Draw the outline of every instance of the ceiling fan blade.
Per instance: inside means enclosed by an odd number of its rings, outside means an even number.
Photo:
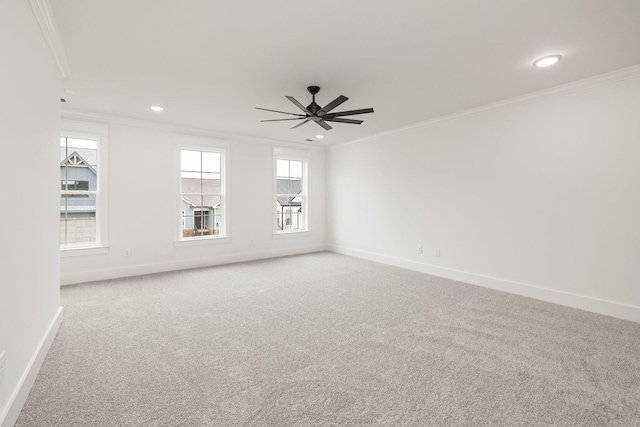
[[[332,127],[327,123],[322,120],[317,120],[315,121],[319,126],[323,127],[327,131],[332,129]]]
[[[291,96],[286,96],[287,100],[288,99],[304,112],[307,114],[312,115],[313,115],[308,109],[294,98]]]
[[[301,120],[305,117],[303,116],[294,118],[276,119],[262,120],[261,121],[261,122],[265,122],[282,121],[297,120]]]
[[[275,110],[268,109],[259,107],[255,107],[255,108],[260,110],[274,112],[286,114],[300,116],[300,117],[304,117],[304,115],[300,114],[286,112]]]
[[[348,100],[348,98],[342,95],[340,95],[340,96],[319,110],[317,113],[318,116],[323,116],[330,111],[338,106],[344,102]]]
[[[363,120],[344,119],[342,118],[323,118],[323,120],[327,121],[343,123],[358,124],[364,123],[363,122]]]
[[[366,109],[352,110],[341,112],[326,114],[323,118],[327,119],[328,118],[333,118],[341,116],[353,115],[369,113],[373,113],[374,112],[373,108],[364,108]]]
[[[297,125],[291,128],[292,129],[294,129],[305,124],[306,123],[310,121],[308,120],[304,120],[304,121]]]

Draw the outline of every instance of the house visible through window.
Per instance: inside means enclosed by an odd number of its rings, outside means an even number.
[[[306,187],[305,177],[306,173],[306,161],[298,159],[294,159],[278,157],[276,160],[276,201],[277,217],[276,222],[277,232],[298,231],[303,231],[307,230]]]
[[[224,196],[222,175],[223,159],[223,153],[215,151],[203,151],[182,149],[181,154],[181,181],[180,186],[182,219],[181,224],[181,238],[186,239],[207,236],[224,236],[223,211]]]
[[[61,137],[60,142],[60,175],[61,187],[60,210],[60,239],[61,247],[90,246],[98,243],[97,223],[96,221],[98,201],[98,140]]]

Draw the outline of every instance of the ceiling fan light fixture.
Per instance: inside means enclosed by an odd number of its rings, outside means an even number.
[[[318,139],[323,139],[324,137],[324,135],[320,134],[319,134],[315,136],[317,140]]]
[[[161,112],[165,109],[163,107],[154,105],[155,106],[151,106],[150,109],[155,112]]]
[[[560,55],[550,55],[539,59],[534,62],[534,66],[541,68],[547,67],[555,64],[563,57]]]

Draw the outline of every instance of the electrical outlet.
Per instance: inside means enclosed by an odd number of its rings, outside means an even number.
[[[433,251],[433,255],[436,257],[440,257],[440,248],[438,247],[434,247]]]
[[[0,354],[0,383],[2,383],[4,379],[5,375],[5,351],[2,351]]]
[[[418,245],[417,248],[417,253],[422,254],[423,252],[423,247],[422,245]]]
[[[125,247],[123,256],[128,257],[130,256],[130,248],[126,248]]]

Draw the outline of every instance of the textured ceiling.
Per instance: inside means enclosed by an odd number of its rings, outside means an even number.
[[[361,138],[411,124],[634,65],[640,64],[640,0],[404,0],[396,2],[363,0],[326,0],[318,3],[287,0],[256,1],[168,0],[53,0],[51,4],[73,73],[62,81],[68,108],[196,127],[219,132],[239,134],[300,143],[322,132],[327,138],[314,144],[328,145]],[[350,98],[335,111],[374,107],[375,113],[349,117],[364,120],[363,125],[337,124],[328,132],[311,122],[291,131],[294,121],[261,123],[260,119],[274,119],[286,116],[254,109],[260,107],[297,113],[296,108],[284,95],[292,95],[306,106],[312,100],[305,88],[311,84],[322,87],[315,100],[322,106],[342,94]],[[558,65],[544,70],[532,67],[533,60],[555,52],[565,56]],[[165,112],[150,112],[149,105],[163,105]]]

